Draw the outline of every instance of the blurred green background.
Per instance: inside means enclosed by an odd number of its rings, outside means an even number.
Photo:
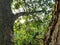
[[[40,11],[40,10],[43,12],[34,13],[30,14],[26,14],[23,16],[21,16],[15,21],[13,29],[14,29],[14,41],[15,45],[43,45],[44,43],[44,39],[43,41],[45,33],[47,30],[47,28],[50,22],[51,21],[53,8],[54,2],[53,0],[13,0],[11,7],[12,7],[12,11],[14,14],[22,12],[30,12],[34,11],[32,12],[36,11]]]

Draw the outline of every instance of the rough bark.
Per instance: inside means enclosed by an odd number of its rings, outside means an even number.
[[[48,30],[45,36],[45,45],[60,45],[60,0],[55,0],[55,2],[53,14],[52,20],[48,28]]]

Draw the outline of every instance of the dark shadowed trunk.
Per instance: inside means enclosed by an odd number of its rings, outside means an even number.
[[[49,26],[48,31],[45,36],[45,45],[60,45],[60,0],[55,0],[55,2],[53,14],[52,20],[50,25]]]
[[[0,0],[0,45],[14,45],[13,38],[13,24],[14,22],[13,17],[15,15],[12,14],[11,7],[12,0]]]

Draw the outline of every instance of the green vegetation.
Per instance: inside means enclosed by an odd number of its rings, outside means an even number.
[[[40,45],[40,44],[43,45],[44,42],[43,41],[42,39],[44,39],[44,35],[47,30],[47,27],[48,27],[50,21],[51,21],[52,15],[51,14],[52,14],[51,12],[52,12],[53,9],[53,4],[54,4],[54,2],[50,0],[13,0],[13,3],[12,3],[12,9],[14,11],[13,13],[15,12],[16,13],[18,12],[16,10],[20,11],[20,12],[32,12],[32,11],[40,11],[41,10],[42,12],[39,12],[39,13],[33,13],[34,14],[24,15],[24,16],[21,16],[15,21],[13,29],[14,28],[14,42],[15,42],[15,45]],[[23,9],[21,10],[21,9]],[[20,10],[19,10],[20,9]],[[16,11],[16,12],[15,11]]]

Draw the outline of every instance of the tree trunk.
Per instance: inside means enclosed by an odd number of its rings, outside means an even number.
[[[52,20],[50,24],[47,32],[45,36],[45,45],[60,45],[60,0],[55,0],[55,2],[53,14]]]
[[[14,45],[13,38],[13,24],[14,22],[13,17],[14,17],[11,10],[11,6],[12,0],[0,0],[0,45]]]

